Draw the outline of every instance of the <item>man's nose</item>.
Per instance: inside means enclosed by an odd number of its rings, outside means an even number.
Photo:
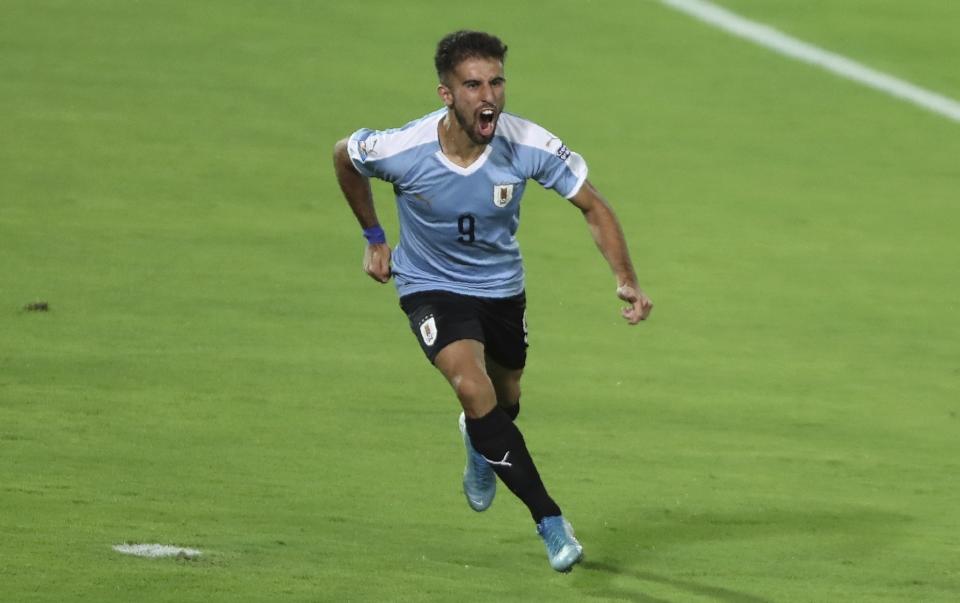
[[[482,101],[487,102],[492,104],[494,96],[493,93],[493,88],[487,83],[483,83],[485,84],[481,84],[481,90],[480,97]]]

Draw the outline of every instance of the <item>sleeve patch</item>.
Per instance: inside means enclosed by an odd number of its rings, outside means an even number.
[[[546,146],[547,150],[554,154],[562,161],[566,161],[570,156],[572,152],[562,141],[560,138],[552,137],[547,140]]]
[[[360,161],[366,162],[368,156],[375,157],[377,154],[376,148],[379,138],[375,136],[370,136],[369,138],[357,141],[357,149]]]

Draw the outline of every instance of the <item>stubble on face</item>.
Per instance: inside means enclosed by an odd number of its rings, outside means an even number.
[[[498,119],[505,105],[505,81],[502,62],[496,59],[486,58],[470,58],[461,62],[450,76],[450,81],[444,84],[452,100],[450,107],[459,126],[474,145],[485,145],[490,143],[495,135]]]
[[[464,116],[454,103],[453,110],[454,116],[461,128],[467,135],[474,144],[481,145],[489,144],[493,138],[493,134],[491,134],[487,137],[483,137],[475,132],[475,121],[469,121],[466,116]]]

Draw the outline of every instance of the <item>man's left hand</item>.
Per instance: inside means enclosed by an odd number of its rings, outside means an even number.
[[[634,325],[641,321],[646,320],[653,308],[653,303],[639,287],[635,284],[621,284],[616,291],[619,298],[629,303],[629,306],[622,308],[621,313],[630,325]]]

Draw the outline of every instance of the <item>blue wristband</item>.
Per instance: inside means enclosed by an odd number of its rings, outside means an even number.
[[[386,239],[385,232],[379,224],[363,230],[363,235],[369,244],[382,244],[386,243]]]

